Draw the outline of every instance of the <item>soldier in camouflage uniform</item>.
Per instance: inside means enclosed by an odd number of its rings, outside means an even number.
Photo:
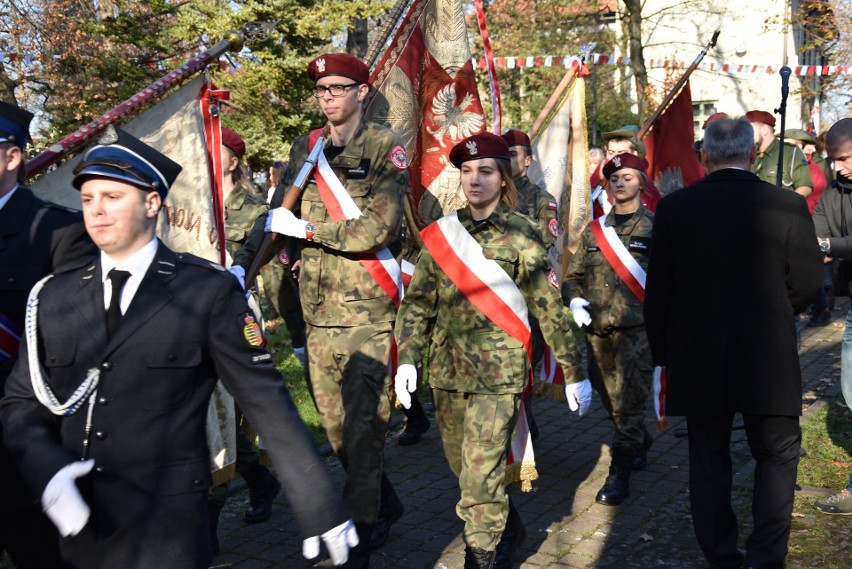
[[[611,447],[612,463],[609,476],[596,497],[598,504],[617,505],[629,496],[629,479],[631,471],[645,467],[647,452],[653,440],[644,423],[646,401],[651,390],[653,379],[652,359],[645,331],[641,300],[629,289],[602,252],[590,226],[584,231],[580,245],[570,262],[566,278],[562,285],[562,299],[570,308],[578,325],[586,325],[589,374],[615,427]],[[605,225],[612,226],[624,245],[644,271],[647,267],[654,215],[642,205],[640,194],[646,183],[644,162],[632,154],[625,153],[613,157],[602,170],[610,183],[615,203],[613,209],[605,218]]]
[[[429,374],[444,451],[452,472],[459,478],[461,497],[455,510],[463,521],[466,548],[465,568],[508,567],[526,531],[504,488],[506,463],[522,393],[529,380],[530,363],[523,344],[478,309],[440,267],[424,236],[425,247],[420,251],[413,276],[397,316],[396,329],[400,366],[394,383],[397,394],[405,406],[416,383],[416,367],[428,358]],[[501,137],[486,133],[468,138],[454,146],[449,160],[461,170],[462,188],[470,204],[454,213],[461,225],[482,249],[485,259],[493,259],[518,287],[530,312],[539,319],[543,333],[571,384],[577,381],[579,359],[568,322],[556,290],[548,283],[548,265],[540,233],[528,217],[515,212],[516,197],[510,174],[508,148]]]
[[[363,120],[363,104],[370,90],[368,69],[362,61],[348,54],[322,55],[308,65],[308,74],[316,83],[315,95],[330,125],[330,137],[324,152],[331,169],[361,212],[360,217],[333,222],[316,184],[316,169],[301,198],[300,219],[281,206],[284,191],[294,180],[284,177],[273,197],[265,230],[301,239],[300,297],[307,328],[307,353],[314,398],[329,441],[348,474],[343,494],[357,527],[360,543],[351,553],[347,567],[368,567],[370,547],[380,547],[387,539],[390,525],[402,515],[402,506],[383,472],[383,447],[390,411],[388,366],[396,309],[392,300],[362,263],[361,258],[385,248],[397,249],[403,214],[403,197],[408,184],[405,153],[398,136],[381,125]],[[309,154],[309,135],[302,135],[292,143],[289,172],[297,172]],[[261,238],[264,227],[256,225],[245,246],[235,257],[236,263],[247,265]]]
[[[763,181],[776,185],[777,179],[778,160],[782,142],[779,138],[775,136],[774,129],[776,122],[773,115],[765,111],[751,110],[744,117],[751,122],[753,128],[757,155],[752,165],[752,171]],[[794,191],[806,197],[813,191],[813,184],[807,159],[801,149],[793,145],[784,143],[783,170],[781,184],[783,188]]]

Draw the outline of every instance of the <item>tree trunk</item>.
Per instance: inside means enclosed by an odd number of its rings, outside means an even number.
[[[634,76],[638,108],[639,123],[640,125],[646,120],[649,113],[647,95],[648,81],[647,72],[644,61],[641,24],[642,17],[640,0],[623,0],[625,8],[623,16],[623,26],[628,45],[628,54],[630,58],[630,68]]]
[[[363,59],[366,55],[369,47],[368,42],[368,23],[366,19],[362,18],[353,18],[347,35],[346,52]]]

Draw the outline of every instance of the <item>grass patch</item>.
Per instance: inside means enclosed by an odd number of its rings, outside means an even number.
[[[289,392],[297,408],[302,419],[310,431],[317,445],[327,444],[327,438],[317,410],[309,391],[302,366],[292,351],[292,345],[287,328],[282,318],[270,319],[265,322],[266,330],[267,348],[273,355],[278,369],[284,377]]]
[[[806,450],[807,454],[801,458],[798,470],[798,482],[800,486],[840,489],[846,486],[852,466],[852,415],[842,395],[837,395],[828,405],[814,413],[803,427],[802,447]]]

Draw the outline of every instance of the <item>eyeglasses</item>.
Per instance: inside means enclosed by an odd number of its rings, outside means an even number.
[[[156,190],[159,184],[156,182],[152,182],[134,170],[134,166],[123,162],[106,158],[87,160],[80,163],[74,168],[73,173],[76,176],[85,169],[91,166],[103,166],[117,169],[131,176],[138,181],[145,187]]]
[[[343,85],[316,86],[313,96],[314,98],[319,99],[323,97],[326,93],[330,93],[334,97],[340,97],[344,96],[349,88],[358,86],[361,84],[356,82],[351,84]]]

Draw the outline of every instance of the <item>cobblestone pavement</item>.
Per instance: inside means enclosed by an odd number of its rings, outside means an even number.
[[[520,568],[706,568],[692,532],[688,500],[686,439],[673,436],[676,429],[686,427],[683,418],[672,418],[665,432],[656,434],[647,468],[631,477],[631,497],[618,507],[599,506],[593,500],[607,473],[611,427],[597,396],[588,415],[581,418],[569,412],[566,403],[537,398],[534,407],[541,434],[535,448],[539,477],[530,493],[511,491],[529,533],[518,557]],[[371,568],[454,569],[463,567],[462,525],[454,513],[459,490],[444,460],[437,428],[433,425],[418,446],[400,447],[396,441],[400,428],[398,418],[386,445],[386,469],[406,508],[403,517],[393,526],[388,544],[372,556]],[[279,496],[271,521],[249,526],[241,521],[249,498],[244,488],[231,497],[220,522],[221,552],[214,565],[244,569],[331,567],[330,560],[306,561],[301,557],[301,540],[285,499]],[[834,311],[832,323],[822,328],[804,328],[801,362],[804,378],[804,418],[839,390],[840,342],[848,301],[843,300]],[[747,513],[752,466],[743,431],[736,431],[732,445],[737,499],[743,503],[739,510]],[[342,472],[334,457],[327,461],[337,480],[342,481]],[[852,546],[846,538],[841,559],[852,559]],[[807,567],[791,560],[788,567]],[[741,518],[745,534],[750,521]],[[792,532],[791,551],[798,533]],[[655,421],[649,412],[649,430]]]

